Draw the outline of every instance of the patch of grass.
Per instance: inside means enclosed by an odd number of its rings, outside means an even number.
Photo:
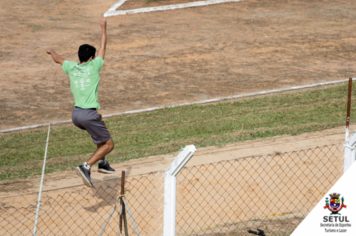
[[[30,30],[34,33],[38,31],[40,31],[44,29],[44,25],[42,24],[28,24],[28,27],[32,29]]]
[[[62,21],[62,19],[61,18],[57,18],[55,17],[49,16],[49,20],[52,21]]]
[[[210,146],[222,146],[227,143],[271,137],[278,135],[290,134],[294,135],[306,132],[310,132],[339,126],[345,124],[347,93],[347,84],[336,87],[290,94],[286,94],[200,106],[192,106],[162,109],[153,112],[107,119],[106,122],[115,143],[115,149],[108,157],[111,163],[115,163],[146,156],[172,153],[189,144],[194,144],[199,147]],[[6,133],[0,135],[0,180],[25,178],[40,174],[43,161],[47,131],[46,129],[25,131],[20,133]],[[73,168],[88,159],[96,149],[87,133],[73,126],[60,126],[51,128],[46,169],[46,173]]]

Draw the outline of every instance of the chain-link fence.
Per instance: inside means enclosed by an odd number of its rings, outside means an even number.
[[[272,155],[243,158],[197,166],[183,168],[178,175],[177,188],[176,235],[247,235],[247,229],[253,229],[260,228],[266,231],[266,235],[289,235],[338,179],[342,174],[342,161],[343,147],[339,144],[285,153],[276,153]],[[43,193],[38,225],[37,235],[99,235],[104,225],[115,205],[120,188],[120,179],[115,179],[96,184],[92,189],[82,186],[47,192]],[[141,235],[163,235],[163,216],[164,172],[157,172],[137,177],[127,177],[126,182],[126,199]],[[37,195],[29,194],[6,199],[2,199],[0,207],[0,235],[32,235],[36,210]],[[119,218],[117,208],[109,221],[103,235],[118,235],[119,229]],[[129,230],[129,235],[136,235],[131,222],[128,218]]]
[[[96,183],[94,188],[88,188],[84,186],[74,187],[69,189],[44,192],[42,198],[37,229],[37,235],[99,235],[105,223],[116,204],[117,199],[121,186],[120,178],[99,183]],[[126,198],[134,219],[142,235],[163,235],[163,216],[164,172],[156,172],[150,174],[126,179],[125,187],[126,189]],[[33,230],[36,211],[36,205],[37,195],[33,194],[14,197],[3,203],[0,207],[0,235],[31,235]],[[119,208],[116,208],[114,213],[104,231],[103,235],[118,235],[119,229],[119,216],[118,212]],[[131,222],[128,217],[129,234],[133,235],[135,231]]]
[[[302,150],[289,153],[276,153],[272,155],[256,157],[251,157],[185,168],[178,174],[177,219],[176,235],[248,235],[246,230],[259,228],[264,230],[268,236],[273,235],[290,235],[297,226],[310,211],[342,175],[342,157],[343,149],[342,145],[330,145],[306,150]]]

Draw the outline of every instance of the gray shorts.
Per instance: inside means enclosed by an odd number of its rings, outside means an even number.
[[[86,130],[90,135],[94,143],[97,144],[104,142],[110,139],[111,137],[109,132],[104,121],[102,120],[102,116],[95,110],[97,109],[90,109],[74,108],[72,115],[72,120],[73,124],[81,129]]]

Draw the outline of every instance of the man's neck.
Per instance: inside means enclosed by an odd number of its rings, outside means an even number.
[[[82,64],[83,64],[91,61],[92,59],[92,57],[90,58],[86,61],[84,62],[79,63]]]

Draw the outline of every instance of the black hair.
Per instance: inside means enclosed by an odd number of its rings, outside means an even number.
[[[84,44],[80,46],[78,51],[78,55],[80,62],[80,63],[87,62],[91,56],[93,60],[95,58],[96,48],[92,46],[87,44]]]

